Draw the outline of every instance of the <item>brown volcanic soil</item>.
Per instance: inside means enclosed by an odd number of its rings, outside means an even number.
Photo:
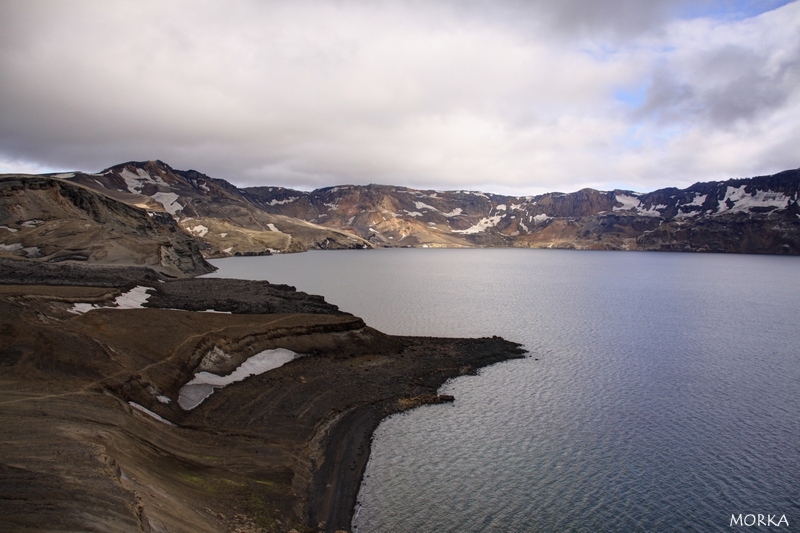
[[[252,314],[217,314],[164,309],[97,309],[80,316],[68,312],[75,302],[109,303],[121,292],[118,288],[68,285],[0,284],[0,423],[4,429],[0,449],[0,531],[290,531],[347,530],[373,432],[381,417],[413,406],[437,401],[436,390],[446,379],[522,354],[517,345],[498,338],[469,340],[389,337],[365,326],[361,319],[338,312],[333,306],[284,287],[259,286],[248,294],[238,280],[157,281],[159,307],[178,306],[191,291],[215,305],[235,293],[249,309],[265,298],[277,312]],[[219,390],[191,412],[177,406],[178,389],[200,368],[225,375],[253,353],[280,346],[308,355],[274,370]],[[134,401],[175,425],[168,425],[132,407]],[[119,277],[120,287],[142,283],[141,271],[131,278]],[[313,312],[285,312],[307,304]],[[217,347],[230,357],[211,357]],[[163,404],[157,396],[171,398]]]

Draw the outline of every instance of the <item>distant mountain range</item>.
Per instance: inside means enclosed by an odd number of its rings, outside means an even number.
[[[380,185],[343,185],[306,192],[277,187],[239,187],[193,170],[179,171],[160,161],[122,163],[94,175],[80,172],[36,176],[4,175],[0,182],[0,254],[44,260],[82,259],[92,262],[161,263],[164,268],[196,273],[205,269],[199,250],[205,258],[325,249],[384,247],[506,247],[800,254],[800,169],[759,177],[695,184],[685,189],[668,188],[646,193],[584,189],[577,192],[518,197],[471,191],[432,191]],[[143,243],[155,239],[161,242],[154,252],[141,250]],[[107,248],[113,244],[115,252],[109,256]]]

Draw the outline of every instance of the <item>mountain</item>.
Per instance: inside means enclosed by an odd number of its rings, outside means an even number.
[[[77,261],[91,263],[148,266],[171,276],[192,276],[210,272],[214,268],[203,259],[197,240],[180,229],[174,219],[167,214],[143,210],[75,183],[50,177],[30,176],[0,176],[0,255],[43,262]]]
[[[800,254],[800,168],[768,176],[695,184],[685,189],[668,188],[646,193],[621,190],[599,191],[593,189],[520,197],[471,191],[433,191],[381,185],[345,185],[306,191],[267,186],[241,188],[193,170],[179,171],[160,161],[126,162],[93,175],[80,172],[33,177],[7,176],[4,200],[8,204],[0,230],[0,255],[37,256],[56,261],[70,255],[91,261],[155,263],[152,252],[146,261],[140,253],[104,258],[102,249],[134,246],[124,239],[95,238],[91,232],[80,233],[78,224],[100,219],[76,206],[66,211],[59,207],[15,207],[10,190],[21,185],[30,192],[46,181],[51,190],[76,191],[88,198],[93,190],[96,205],[115,206],[104,211],[107,220],[111,212],[121,214],[127,240],[137,233],[133,219],[163,226],[175,242],[160,248],[170,262],[189,261],[180,271],[199,273],[195,247],[205,258],[297,252],[313,249],[338,249],[384,247],[506,247]],[[33,211],[46,213],[52,226],[58,217],[69,230],[53,233],[48,228],[30,232],[41,218]],[[143,242],[156,235],[149,229],[135,237]],[[14,209],[31,213],[22,217]]]
[[[254,187],[243,189],[250,199],[266,212],[294,217],[353,233],[378,246],[450,247],[499,246],[547,248],[728,252],[800,254],[800,210],[797,203],[800,186],[800,170],[791,170],[770,176],[695,184],[686,189],[667,188],[644,194],[624,190],[604,191],[585,189],[572,193],[550,193],[536,196],[516,197],[469,191],[446,191],[418,190],[377,185],[332,187],[306,192],[274,187]]]
[[[225,180],[212,178],[193,170],[183,171],[174,169],[160,161],[125,163],[111,167],[98,174],[70,173],[57,176],[100,191],[130,204],[149,210],[169,213],[183,229],[197,237],[203,243],[204,253],[210,257],[222,257],[230,255],[254,255],[275,252],[299,252],[311,249],[332,249],[370,247],[362,239],[344,232],[287,216],[267,212],[252,203],[245,193]]]

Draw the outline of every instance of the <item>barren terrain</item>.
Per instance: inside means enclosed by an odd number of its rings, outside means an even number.
[[[115,269],[65,266],[63,276],[24,279],[6,262],[0,273],[0,415],[4,438],[0,444],[0,531],[96,531],[101,532],[324,531],[347,530],[374,428],[384,416],[418,405],[443,401],[435,393],[444,380],[502,360],[522,356],[518,346],[498,338],[470,340],[390,337],[367,327],[362,320],[290,287],[244,282],[233,280],[158,280],[159,275],[144,269],[119,269],[116,284],[108,282]],[[273,348],[286,348],[305,355],[274,370],[218,390],[195,409],[185,412],[177,403],[179,389],[200,369],[225,375],[254,353]],[[152,308],[124,309],[109,307],[120,294],[150,279]],[[183,310],[193,292],[207,309],[228,305],[235,314]],[[75,304],[92,304],[95,308],[76,315]],[[96,275],[102,286],[91,286],[91,275]]]

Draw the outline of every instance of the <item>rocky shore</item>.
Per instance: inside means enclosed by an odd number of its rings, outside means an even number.
[[[524,355],[519,346],[499,338],[445,339],[386,336],[320,298],[277,284],[218,279],[172,279],[147,268],[35,263],[0,260],[0,423],[5,429],[0,449],[0,531],[88,531],[307,532],[348,530],[374,429],[385,416],[423,404],[451,400],[437,396],[437,390],[448,378],[473,373],[480,367]],[[279,347],[305,355],[269,372],[219,389],[195,409],[185,411],[176,402],[181,388],[199,370],[226,375],[252,355]],[[113,308],[120,296],[134,287],[147,288],[148,299],[140,309]]]

